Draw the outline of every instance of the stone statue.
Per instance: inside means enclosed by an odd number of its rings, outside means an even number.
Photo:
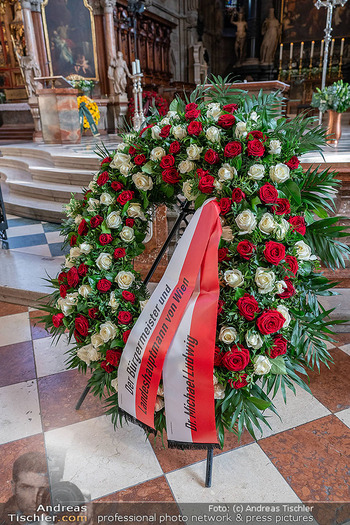
[[[281,26],[280,22],[276,18],[274,12],[274,8],[269,8],[269,17],[265,19],[262,28],[262,35],[264,35],[263,41],[261,47],[260,55],[260,59],[262,64],[270,64],[274,62],[274,58],[277,46],[281,31]]]
[[[127,81],[126,76],[132,78],[127,65],[123,57],[123,53],[119,50],[117,53],[117,58],[112,58],[108,70],[108,78],[113,81],[113,86],[115,95],[120,95],[126,93],[126,89]]]
[[[244,58],[245,51],[245,47],[247,32],[247,23],[244,19],[244,14],[241,10],[238,14],[238,21],[234,21],[234,12],[232,13],[230,23],[236,26],[236,36],[234,48],[237,61],[242,62]]]
[[[35,96],[37,87],[37,83],[33,78],[41,76],[41,71],[39,66],[35,59],[32,55],[22,56],[18,55],[18,59],[21,71],[23,75],[25,82],[29,98]]]

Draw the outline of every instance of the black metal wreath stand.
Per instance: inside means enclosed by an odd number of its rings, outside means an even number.
[[[0,240],[2,247],[2,248],[7,249],[8,247],[8,242],[6,230],[7,230],[8,226],[3,198],[2,196],[1,185],[0,188]]]
[[[174,236],[180,227],[183,220],[188,226],[187,216],[194,212],[190,209],[191,203],[187,200],[185,204],[181,204],[181,211],[167,238],[155,260],[150,269],[144,281],[144,284],[147,285],[160,262],[165,252]],[[207,450],[206,476],[205,479],[205,487],[211,487],[212,480],[213,458],[213,448]],[[79,410],[86,397],[90,390],[90,386],[87,385],[79,399],[76,405],[75,409]]]

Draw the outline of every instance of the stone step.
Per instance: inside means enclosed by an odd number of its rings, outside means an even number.
[[[3,196],[5,204],[5,209],[7,213],[23,217],[32,218],[37,220],[57,223],[61,223],[65,216],[62,209],[64,203],[50,200],[46,200],[5,191]]]
[[[71,185],[82,187],[88,186],[89,182],[92,180],[93,174],[93,170],[72,169],[53,167],[36,167],[31,169],[31,172],[33,180],[42,181],[52,182],[54,181],[60,184]]]
[[[28,181],[9,179],[7,184],[12,194],[19,194],[40,199],[65,203],[69,203],[71,196],[71,192],[82,196],[81,191],[81,187],[68,184],[58,184],[46,182],[32,181]]]

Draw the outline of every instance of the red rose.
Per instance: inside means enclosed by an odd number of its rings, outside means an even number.
[[[218,251],[218,262],[226,261],[230,259],[228,256],[229,252],[228,248],[219,248]]]
[[[259,195],[260,200],[265,203],[274,203],[277,201],[278,197],[278,192],[276,188],[271,184],[270,183],[266,183],[260,188],[258,193]]]
[[[135,301],[135,295],[129,291],[123,290],[122,295],[123,299],[128,302],[134,303]]]
[[[67,280],[70,287],[75,287],[78,285],[79,281],[79,276],[78,271],[76,267],[73,267],[68,271],[67,276]]]
[[[230,158],[232,158],[238,156],[242,151],[242,146],[240,142],[234,141],[233,142],[229,142],[225,147],[224,152],[224,156]]]
[[[222,364],[229,370],[233,371],[237,371],[244,370],[248,364],[250,360],[250,355],[249,350],[241,345],[233,345],[230,351],[226,352],[223,357]]]
[[[186,120],[193,121],[200,116],[200,111],[196,109],[191,109],[193,110],[186,111],[185,116]]]
[[[177,154],[180,151],[181,147],[179,142],[177,141],[175,141],[171,143],[169,147],[169,153],[173,154]]]
[[[218,125],[222,127],[223,129],[227,129],[231,128],[234,124],[236,119],[235,118],[232,114],[224,114],[226,115],[221,115],[218,120]]]
[[[59,289],[60,297],[65,298],[67,294],[67,291],[69,287],[66,285],[60,285]]]
[[[285,164],[292,170],[296,169],[298,168],[300,163],[299,159],[295,156],[291,156],[293,157]]]
[[[111,287],[112,283],[107,279],[103,278],[104,279],[100,279],[97,283],[97,288],[99,292],[105,293],[109,291]]]
[[[154,124],[151,124],[145,127],[139,132],[139,133],[140,138],[145,131],[146,133],[146,131],[154,126]]]
[[[216,152],[212,149],[208,149],[205,154],[204,159],[207,162],[212,165],[217,164],[220,160],[218,153]]]
[[[116,248],[113,255],[114,258],[117,259],[125,257],[126,253],[125,248]]]
[[[87,335],[89,327],[89,322],[87,318],[82,315],[79,315],[79,316],[75,318],[75,328],[78,333],[84,337]]]
[[[81,236],[86,236],[88,232],[88,226],[86,220],[85,222],[85,218],[84,220],[83,218],[78,227],[78,234]]]
[[[130,334],[131,330],[127,330],[123,332],[122,337],[123,342],[126,343]]]
[[[252,139],[254,140],[248,141],[247,148],[247,152],[248,156],[253,156],[260,157],[264,156],[265,148],[261,142],[257,139]]]
[[[222,313],[224,305],[225,305],[225,301],[223,300],[219,300],[218,303],[217,315],[219,316]]]
[[[132,200],[134,196],[134,192],[129,190],[126,190],[122,192],[117,198],[118,203],[122,206],[124,206],[128,201]]]
[[[110,373],[114,371],[114,366],[109,363],[105,360],[101,362],[101,368],[105,370],[108,373]]]
[[[139,154],[134,158],[134,162],[137,166],[141,166],[145,164],[147,160],[145,155],[141,154]]]
[[[262,314],[257,320],[256,323],[257,327],[261,333],[265,335],[275,333],[279,331],[282,327],[285,322],[285,318],[283,316],[279,311],[271,309],[272,310],[265,310]]]
[[[194,103],[190,103],[185,106],[185,111],[187,112],[192,110],[196,110],[198,108],[198,104]]]
[[[102,224],[103,220],[104,220],[102,216],[98,215],[94,215],[90,220],[90,227],[94,229],[95,228]]]
[[[287,277],[285,277],[284,280],[286,287],[281,294],[277,294],[277,298],[278,297],[282,299],[287,299],[295,295],[296,291],[293,285],[291,280]]]
[[[113,240],[113,238],[111,234],[101,234],[99,237],[99,242],[101,245],[105,245],[111,243]]]
[[[223,197],[225,198],[221,198],[219,202],[220,211],[221,215],[225,215],[230,211],[231,207],[231,201],[229,198]]]
[[[159,136],[163,138],[167,138],[169,136],[171,128],[171,125],[164,125],[166,126],[162,127],[161,132],[160,131]]]
[[[245,193],[239,188],[234,188],[232,192],[232,197],[231,195],[232,201],[232,202],[239,203],[245,198]]]
[[[99,313],[99,309],[96,307],[92,308],[91,307],[88,311],[88,314],[91,319],[96,319],[96,317],[97,317]]]
[[[180,177],[178,171],[177,172],[176,168],[169,168],[162,171],[162,177],[163,181],[171,184],[175,184],[179,182],[180,181]]]
[[[298,262],[295,256],[287,255],[285,257],[285,262],[287,263],[287,267],[285,267],[286,269],[291,271],[294,275],[295,276],[299,268]]]
[[[248,139],[246,140],[251,140],[250,137],[253,137],[253,139],[261,139],[264,141],[266,141],[266,137],[261,131],[257,130],[253,130],[248,133],[246,138]]]
[[[126,325],[131,323],[133,319],[133,318],[132,314],[128,311],[120,311],[118,314],[118,323],[121,324]]]
[[[222,364],[223,354],[223,353],[220,348],[216,346],[215,348],[214,359],[214,366],[219,366]]]
[[[265,245],[264,254],[265,259],[269,262],[274,265],[278,265],[285,257],[285,247],[283,244],[276,242],[272,241],[268,241]]]
[[[133,227],[135,222],[133,218],[127,218],[125,221],[125,225],[129,227]]]
[[[302,235],[305,235],[306,231],[306,224],[304,218],[301,216],[293,216],[288,219],[288,221],[291,225],[294,230]]]
[[[105,172],[101,173],[96,182],[97,182],[97,185],[102,186],[108,182],[109,180],[109,176],[107,171],[103,171]]]
[[[246,380],[247,376],[247,374],[243,374],[238,380],[233,380],[231,377],[228,381],[229,385],[234,389],[239,389],[244,387],[248,384]]]
[[[52,321],[53,325],[57,328],[63,324],[64,313],[59,313],[52,316]]]
[[[250,242],[251,241],[245,240],[244,241],[240,241],[237,246],[237,251],[242,258],[246,260],[249,260],[253,253],[253,252],[256,248],[257,247]]]
[[[242,316],[249,321],[250,321],[254,320],[255,316],[255,314],[259,312],[260,310],[258,303],[255,298],[251,295],[247,293],[245,293],[239,300],[238,298],[237,304],[239,311]]]
[[[173,167],[175,163],[175,159],[172,155],[168,154],[170,155],[166,155],[161,159],[160,166],[163,169],[165,169]]]
[[[196,173],[198,177],[198,178],[202,178],[202,177],[207,175],[209,174],[209,170],[205,170],[201,168],[198,168],[196,171]]]
[[[290,203],[288,199],[284,198],[278,198],[276,202],[276,205],[272,206],[272,210],[276,215],[280,215],[289,214],[291,210],[290,207]]]
[[[70,239],[70,246],[72,246],[72,247],[76,245],[77,240],[77,236],[76,235],[72,235],[72,237]]]
[[[188,134],[191,135],[199,136],[202,131],[203,127],[202,128],[202,123],[197,121],[193,121],[188,125],[187,130]]]
[[[102,160],[100,165],[102,166],[104,164],[110,163],[112,159],[110,156],[105,157],[103,160]]]
[[[199,190],[203,193],[212,193],[212,192],[214,188],[214,177],[210,175],[205,175],[207,176],[202,177],[199,182]]]
[[[286,354],[287,350],[287,341],[283,336],[279,335],[278,335],[274,337],[273,347],[269,350],[270,358],[272,359],[276,358],[278,356]]]
[[[120,191],[124,186],[121,182],[117,181],[113,181],[111,184],[112,189],[117,192],[118,191]]]
[[[229,113],[233,113],[233,112],[237,111],[239,105],[232,103],[223,106],[223,110],[229,112]]]
[[[67,274],[65,272],[61,272],[58,276],[58,282],[61,284],[65,282],[67,278]]]
[[[136,147],[132,146],[130,146],[128,152],[129,154],[133,156],[136,155],[137,151]]]
[[[115,367],[117,367],[119,363],[121,356],[121,351],[120,351],[109,349],[106,353],[106,361]]]
[[[81,263],[78,268],[78,273],[80,277],[83,277],[87,275],[88,271],[88,266],[83,263]]]

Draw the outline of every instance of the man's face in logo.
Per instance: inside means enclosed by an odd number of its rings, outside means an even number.
[[[13,492],[16,497],[18,508],[23,514],[32,514],[36,511],[41,494],[49,487],[47,474],[32,472],[20,472],[17,481],[12,481]]]

